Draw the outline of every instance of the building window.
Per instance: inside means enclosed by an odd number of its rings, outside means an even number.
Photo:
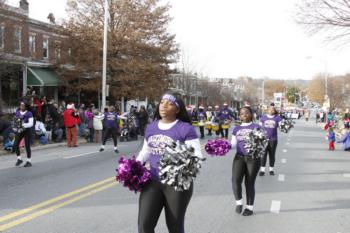
[[[43,57],[44,59],[48,59],[49,57],[49,39],[44,37],[43,40]]]
[[[0,49],[3,49],[4,47],[4,32],[5,28],[2,24],[0,27]]]
[[[34,56],[35,52],[35,42],[36,36],[34,35],[29,35],[29,52],[31,57]]]
[[[61,52],[60,48],[57,47],[55,50],[55,55],[56,63],[60,63],[60,58],[61,58],[60,54]]]
[[[21,33],[22,31],[21,27],[16,27],[15,30],[14,46],[16,54],[17,53],[21,53],[21,38],[22,40],[21,36],[22,37]]]

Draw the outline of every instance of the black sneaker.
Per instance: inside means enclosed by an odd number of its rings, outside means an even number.
[[[104,148],[100,148],[99,152],[100,152],[104,151]]]
[[[17,159],[17,161],[15,165],[16,166],[18,166],[22,164],[23,162],[23,160]]]
[[[248,209],[245,209],[242,215],[245,216],[249,216],[253,215],[253,211]]]
[[[243,205],[236,205],[236,209],[235,210],[237,214],[241,214],[242,213]]]
[[[271,175],[275,175],[274,171],[270,171],[269,174]]]
[[[119,153],[119,150],[117,149],[114,150],[115,153]]]
[[[24,166],[25,167],[31,167],[33,165],[28,161],[27,161]]]
[[[261,171],[259,172],[259,176],[264,176],[265,174],[265,172]]]

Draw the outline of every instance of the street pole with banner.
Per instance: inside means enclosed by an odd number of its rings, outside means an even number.
[[[108,17],[108,0],[105,0],[104,9],[105,7],[104,22],[104,30],[103,49],[103,55],[102,80],[102,105],[101,109],[104,109],[106,106],[106,72],[107,54],[107,43]]]

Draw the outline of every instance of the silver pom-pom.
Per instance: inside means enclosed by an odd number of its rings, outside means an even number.
[[[201,164],[205,159],[197,157],[194,153],[194,148],[178,141],[179,142],[166,146],[165,151],[160,160],[160,170],[159,174],[161,183],[173,186],[176,191],[180,191],[187,190],[190,188],[192,182],[199,172],[200,167],[201,169]]]
[[[268,144],[268,139],[266,135],[266,132],[261,128],[254,128],[248,135],[244,137],[245,145],[245,149],[249,156],[256,158],[260,158],[264,155],[266,148]]]

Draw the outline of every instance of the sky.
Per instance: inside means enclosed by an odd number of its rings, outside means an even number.
[[[182,68],[184,63],[187,70],[196,72],[205,76],[217,78],[236,78],[240,76],[249,76],[255,78],[290,79],[311,79],[315,74],[327,72],[331,75],[341,75],[350,72],[350,44],[339,48],[336,44],[325,44],[320,36],[308,37],[301,27],[294,22],[293,15],[296,5],[300,0],[188,0],[167,0],[172,6],[170,13],[172,20],[169,30],[176,35],[176,40],[181,50],[181,55],[184,62],[179,62],[178,67]],[[57,19],[66,17],[65,10],[66,0],[29,0],[29,17],[47,22],[47,16],[51,11]],[[7,0],[11,5],[18,6],[19,0]]]

